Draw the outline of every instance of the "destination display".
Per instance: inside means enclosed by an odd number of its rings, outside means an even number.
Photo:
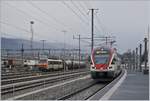
[[[95,55],[104,54],[108,54],[108,51],[102,50],[104,51],[100,50],[97,50],[95,53]]]

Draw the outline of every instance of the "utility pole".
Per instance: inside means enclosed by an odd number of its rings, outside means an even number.
[[[24,57],[24,46],[22,42],[21,54],[22,62],[22,66],[24,63],[23,59]]]
[[[106,37],[106,47],[107,45],[107,38],[109,37]]]
[[[80,34],[79,36],[79,69],[80,67],[81,56],[81,54],[80,51],[81,53],[80,46]]]
[[[77,35],[80,37],[76,38],[73,36],[73,39],[78,39],[79,41],[79,69],[80,67],[81,55],[80,43],[81,39],[80,35]]]
[[[65,36],[67,31],[65,30],[61,31],[64,33],[64,58],[65,56],[65,51],[66,47]]]
[[[32,52],[33,46],[33,27],[34,21],[30,21],[31,27],[31,41],[30,46]]]
[[[66,46],[65,39],[65,35],[67,31],[66,30],[62,30],[62,31],[64,34],[64,58],[63,56],[64,64],[64,71],[67,70],[69,69],[66,67],[65,58],[66,57],[65,54]]]
[[[93,9],[88,9],[91,10],[91,54],[94,46],[94,10],[98,10],[99,9],[95,9],[91,8]]]
[[[147,49],[147,40],[148,42],[147,38],[144,38],[144,40],[145,46],[143,47],[145,47],[144,52],[145,65],[145,70],[147,69],[147,65],[148,57],[147,59],[148,55],[147,52],[148,54]]]
[[[135,50],[133,50],[132,59],[133,57],[133,70],[135,70]]]
[[[136,71],[138,68],[138,48],[136,48],[136,53],[135,57],[136,65]]]
[[[47,40],[40,40],[42,41],[42,45],[43,49],[42,47],[44,53],[44,42]]]
[[[110,47],[112,47],[113,43],[117,42],[114,40],[110,42]]]
[[[49,50],[49,54],[48,58],[50,58],[50,54],[51,50],[49,48],[48,52]]]
[[[129,64],[130,71],[132,67],[132,54],[130,50],[129,55],[130,66]]]
[[[142,44],[140,44],[140,54],[139,52],[140,56],[139,54],[140,64],[139,62],[140,73],[142,70],[142,66],[141,68],[142,62]]]
[[[148,74],[149,73],[149,69],[147,69],[148,55],[148,45],[147,47],[148,43],[147,43],[149,40],[149,24],[148,27],[148,34],[147,32],[148,36],[146,35],[144,39],[144,48],[145,46],[144,51],[144,58],[145,68],[143,72],[145,73],[143,74]],[[147,40],[147,38],[148,38],[148,39]]]

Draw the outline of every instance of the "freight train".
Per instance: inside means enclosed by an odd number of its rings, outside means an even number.
[[[114,78],[120,73],[122,69],[121,68],[121,63],[120,59],[117,54],[117,52],[115,48],[106,47],[102,46],[104,47],[100,47],[93,49],[91,56],[91,65],[90,69],[91,73],[91,77],[94,79],[103,78],[105,77]]]
[[[38,69],[43,71],[54,70],[63,70],[66,69],[64,70],[69,69],[71,70],[72,69],[82,68],[86,67],[86,63],[82,61],[81,62],[77,61],[73,60],[75,61],[69,60],[64,60],[66,61],[59,59],[40,59],[38,65],[37,63],[37,68],[40,68]]]

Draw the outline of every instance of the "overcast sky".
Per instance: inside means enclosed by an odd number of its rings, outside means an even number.
[[[38,41],[41,40],[47,40],[47,42],[64,42],[64,38],[66,41],[65,42],[74,46],[78,46],[78,41],[73,39],[73,35],[77,36],[79,34],[83,37],[91,37],[91,12],[89,12],[89,9],[92,8],[98,9],[94,15],[95,19],[94,18],[95,26],[95,37],[100,36],[104,36],[109,35],[116,36],[116,41],[117,47],[120,53],[127,51],[129,49],[135,49],[143,40],[147,32],[148,23],[150,16],[149,17],[150,7],[150,2],[145,0],[146,1],[128,1],[130,0],[124,1],[87,1],[81,0],[83,1],[59,1],[37,0],[27,1],[23,0],[19,1],[3,0],[1,2],[0,21],[1,31],[1,35],[5,37],[21,38],[29,40],[31,36],[30,29],[30,20],[35,22],[33,26],[34,32],[34,40]],[[90,51],[90,47],[87,46],[90,44],[83,41],[81,43],[83,47],[87,49],[86,51]],[[66,32],[65,37],[63,31],[64,29]],[[99,40],[94,43],[101,43]],[[84,40],[87,41],[91,40]]]

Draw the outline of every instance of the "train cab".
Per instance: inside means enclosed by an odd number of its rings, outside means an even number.
[[[98,48],[97,48],[92,51],[91,58],[91,65],[90,69],[91,73],[91,77],[94,79],[97,78],[110,77],[114,78],[120,71],[120,64],[119,59],[117,55],[116,50],[113,48],[104,47],[100,47]]]

